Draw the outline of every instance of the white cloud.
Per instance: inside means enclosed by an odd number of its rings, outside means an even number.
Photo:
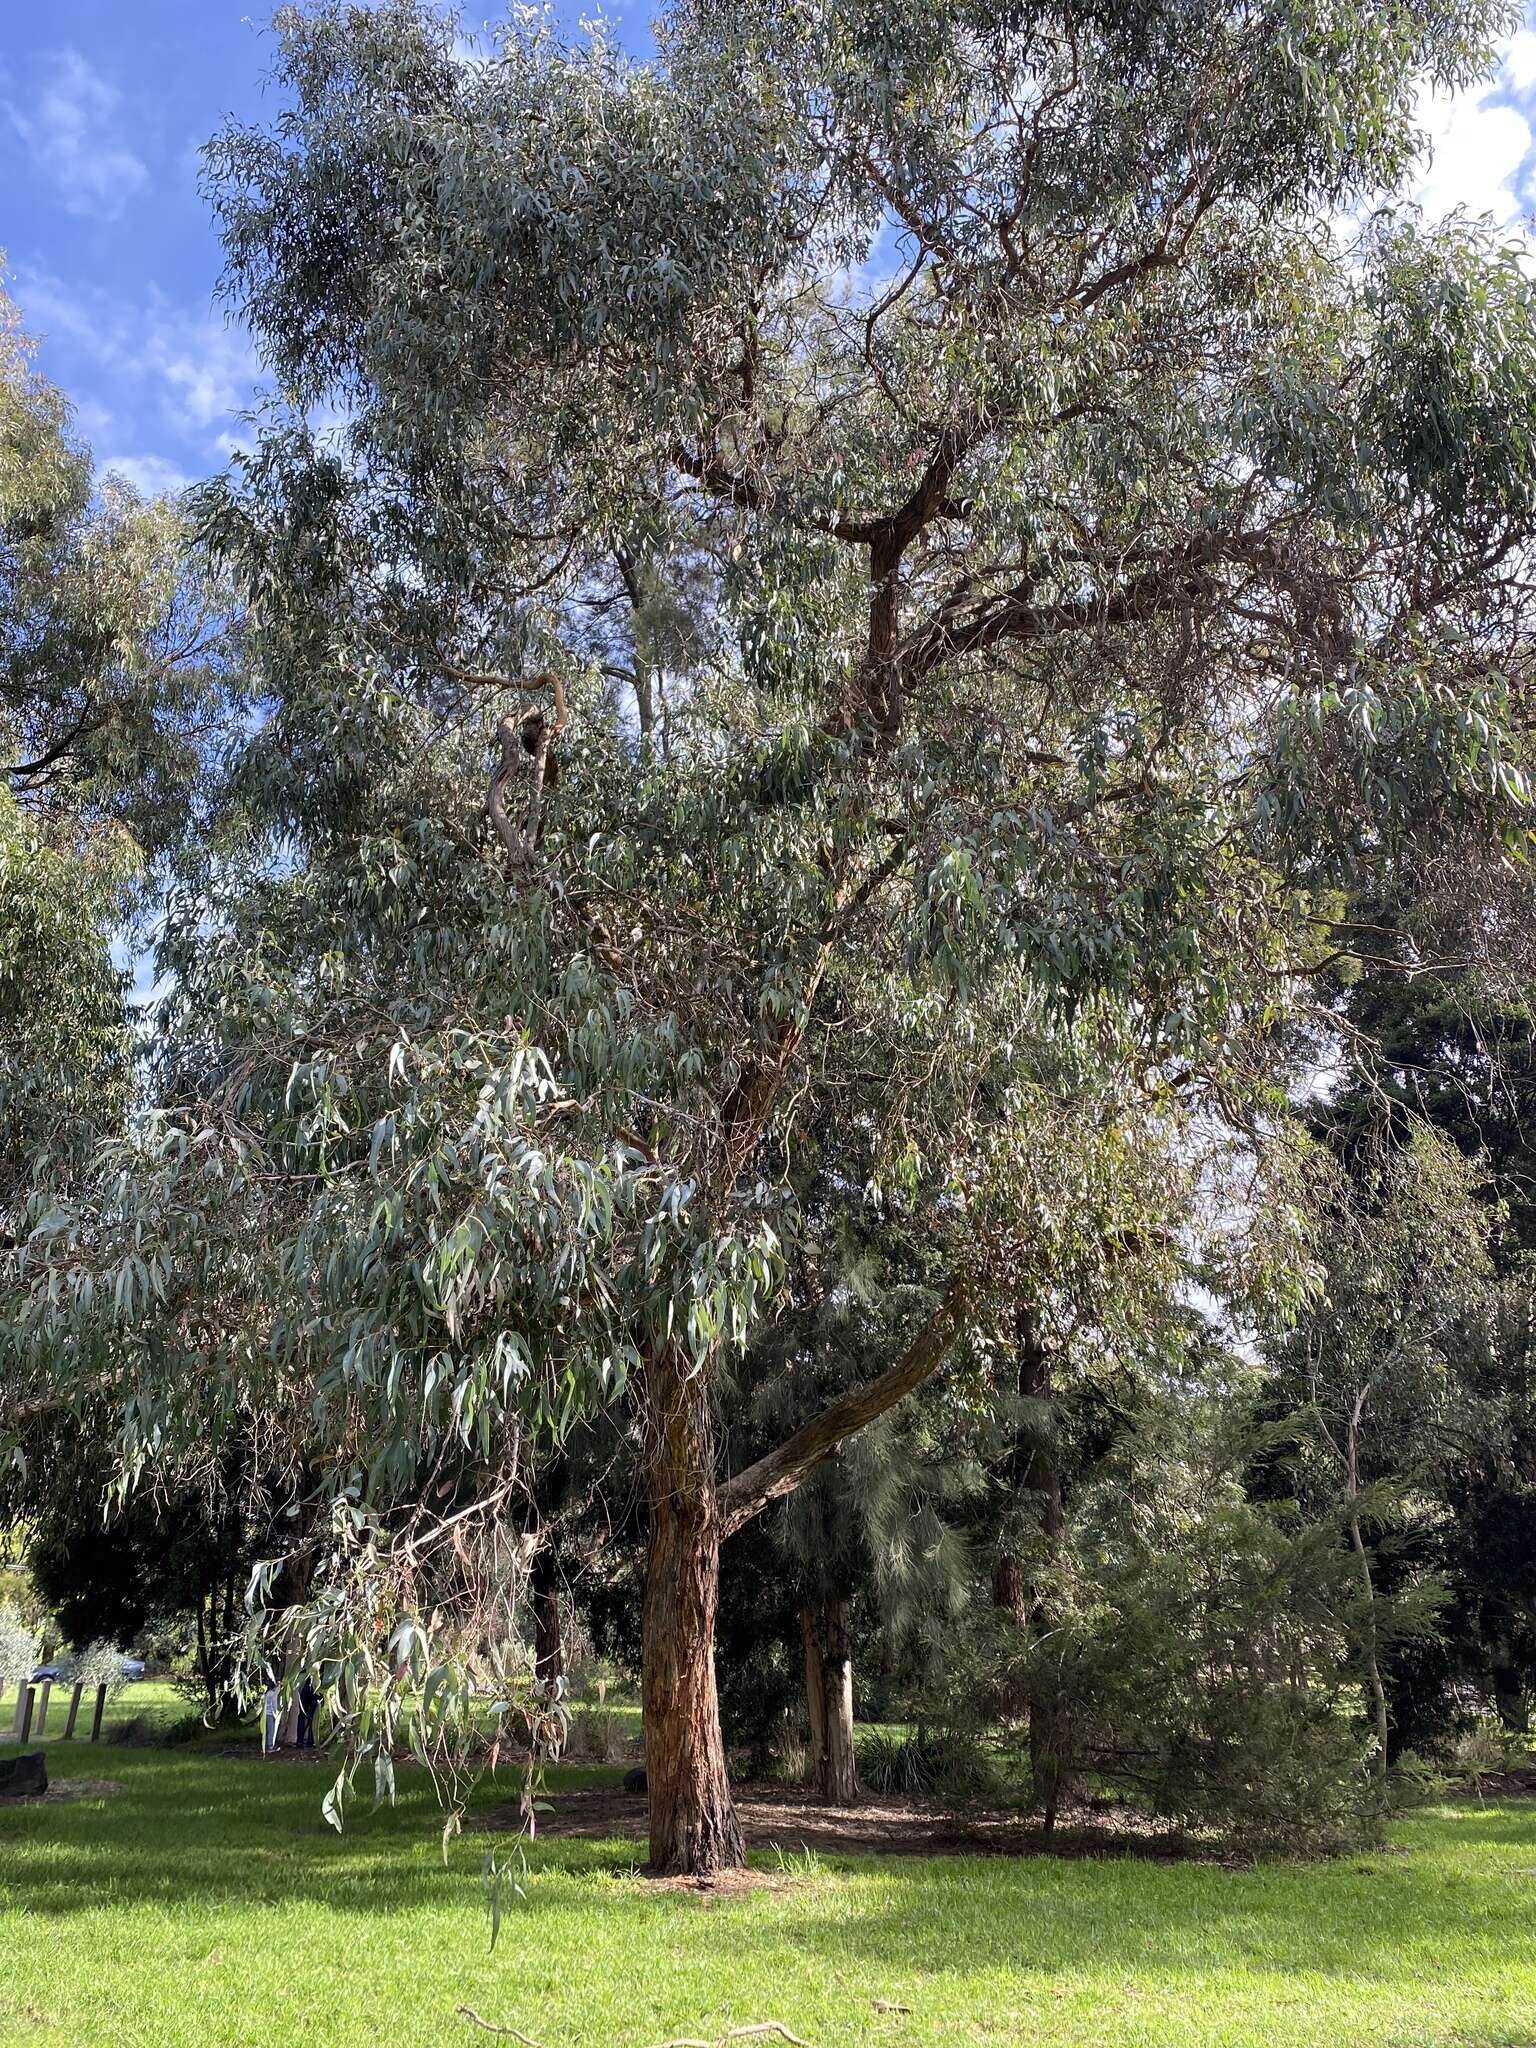
[[[145,350],[146,367],[162,378],[171,395],[170,402],[186,428],[203,430],[224,424],[248,405],[260,368],[246,336],[211,312],[199,313],[175,309],[160,303],[150,307]]]
[[[99,462],[99,470],[105,474],[114,474],[124,479],[143,497],[180,493],[194,480],[166,458],[153,454],[136,455],[116,455]]]
[[[1414,195],[1430,218],[1439,219],[1459,207],[1476,216],[1488,216],[1501,227],[1516,224],[1530,209],[1522,173],[1536,141],[1530,119],[1514,99],[1536,86],[1536,33],[1522,28],[1506,46],[1498,77],[1487,85],[1451,95],[1424,90],[1419,100],[1418,119],[1428,141]]]
[[[1501,225],[1516,219],[1522,208],[1513,182],[1531,145],[1531,127],[1512,104],[1489,104],[1486,96],[1458,95],[1448,99],[1426,97],[1420,106],[1420,120],[1429,138],[1428,162],[1416,194],[1427,215],[1437,219],[1462,206],[1473,215],[1488,215]]]
[[[67,212],[109,220],[119,217],[128,201],[148,185],[150,175],[144,162],[128,147],[119,127],[123,94],[103,79],[79,53],[67,48],[50,56],[42,83],[25,108],[8,99],[4,110],[14,130],[29,148],[40,171],[53,183]]]
[[[1536,83],[1536,35],[1530,28],[1522,28],[1512,38],[1506,50],[1503,65],[1503,78],[1514,92],[1528,92]]]
[[[207,448],[211,455],[226,446],[239,415],[249,407],[261,368],[245,333],[225,321],[211,305],[178,305],[152,285],[141,302],[126,301],[99,290],[76,290],[48,272],[21,268],[14,277],[15,294],[31,331],[63,343],[99,375],[93,410],[131,416],[135,441],[144,434],[146,410],[153,410],[178,437]],[[104,429],[99,417],[92,422],[92,438],[99,441]]]

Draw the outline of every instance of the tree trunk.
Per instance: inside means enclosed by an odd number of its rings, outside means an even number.
[[[1013,1552],[1006,1552],[1000,1557],[993,1576],[993,1604],[997,1608],[1008,1613],[1012,1620],[1022,1626],[1027,1623],[1029,1616],[1029,1603],[1026,1577],[1021,1559]]]
[[[1378,1633],[1373,1576],[1357,1506],[1360,1491],[1359,1468],[1359,1433],[1371,1389],[1370,1382],[1358,1393],[1348,1427],[1346,1459],[1346,1483],[1350,1502],[1349,1531],[1355,1553],[1364,1599],[1365,1624],[1362,1651],[1378,1747],[1373,1769],[1379,1784],[1386,1786],[1389,1772],[1389,1710],[1378,1654]]]
[[[1032,1796],[1042,1813],[1047,1834],[1054,1830],[1060,1798],[1070,1776],[1073,1739],[1071,1710],[1059,1684],[1045,1682],[1037,1675],[1028,1701]],[[1007,1475],[1016,1488],[1033,1496],[1038,1504],[1041,1555],[1046,1563],[1055,1561],[1065,1531],[1065,1517],[1060,1469],[1049,1445],[1038,1436],[1027,1436],[1021,1423],[1010,1452]],[[1007,1551],[999,1559],[993,1575],[993,1602],[1039,1640],[1049,1631],[1050,1615],[1038,1590],[1032,1592],[1022,1558]],[[1041,1343],[1033,1311],[1021,1307],[1016,1320],[1017,1390],[1020,1400],[1048,1400],[1052,1391],[1051,1356]]]
[[[1349,1527],[1352,1545],[1355,1551],[1365,1602],[1366,1625],[1362,1647],[1366,1678],[1373,1709],[1373,1720],[1378,1746],[1373,1768],[1379,1783],[1386,1784],[1388,1774],[1389,1717],[1388,1704],[1378,1656],[1373,1577],[1359,1519],[1351,1513]]]
[[[646,1366],[647,1473],[651,1520],[643,1619],[643,1707],[652,1869],[658,1874],[709,1875],[744,1864],[744,1845],[728,1782],[713,1656],[718,1597],[720,1524],[715,1479],[715,1443],[706,1377],[669,1347],[653,1355]]]
[[[1524,1684],[1507,1649],[1501,1647],[1491,1661],[1491,1680],[1496,1713],[1502,1727],[1508,1731],[1523,1735],[1530,1731],[1529,1701]]]
[[[537,1552],[532,1575],[532,1593],[534,1614],[536,1679],[554,1695],[564,1677],[558,1563],[553,1547],[546,1540]]]
[[[803,1605],[801,1612],[811,1744],[812,1785],[818,1797],[834,1805],[855,1804],[860,1796],[854,1747],[853,1684],[847,1601],[823,1590]]]

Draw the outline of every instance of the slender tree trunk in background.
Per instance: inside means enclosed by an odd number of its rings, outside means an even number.
[[[537,1680],[553,1692],[564,1675],[558,1560],[552,1545],[545,1540],[536,1555],[532,1576],[532,1592],[535,1634],[535,1667]]]
[[[812,1784],[817,1796],[834,1805],[850,1805],[860,1798],[854,1742],[853,1681],[847,1601],[823,1589],[803,1605],[801,1612],[811,1744]]]
[[[209,1646],[209,1631],[205,1617],[205,1604],[200,1598],[196,1610],[197,1662],[210,1712],[216,1704],[216,1692]]]
[[[827,1750],[827,1702],[817,1618],[808,1600],[801,1608],[800,1614],[804,1659],[809,1741],[809,1772],[812,1785],[818,1785],[820,1763]]]
[[[1490,1673],[1496,1712],[1502,1727],[1511,1733],[1526,1734],[1530,1728],[1529,1700],[1522,1680],[1515,1667],[1507,1645],[1500,1644],[1491,1659]]]
[[[1348,1428],[1346,1456],[1346,1480],[1350,1503],[1349,1532],[1357,1560],[1365,1606],[1364,1661],[1378,1747],[1373,1774],[1384,1787],[1388,1777],[1389,1712],[1378,1656],[1378,1637],[1373,1576],[1357,1507],[1359,1492],[1359,1432],[1370,1390],[1369,1384],[1358,1394]]]
[[[720,1522],[715,1480],[715,1441],[706,1376],[669,1348],[653,1355],[646,1365],[646,1456],[651,1522],[643,1616],[643,1708],[652,1868],[659,1874],[708,1875],[743,1865],[745,1848],[728,1781],[714,1669],[714,1638],[718,1602]]]
[[[1014,1553],[1006,1552],[1000,1557],[993,1576],[993,1605],[1006,1613],[1021,1627],[1029,1620],[1029,1609],[1027,1583],[1022,1561]]]
[[[1373,1708],[1373,1719],[1378,1745],[1373,1767],[1375,1777],[1384,1785],[1388,1775],[1389,1714],[1387,1700],[1377,1652],[1373,1579],[1359,1519],[1352,1513],[1349,1524],[1351,1542],[1356,1553],[1365,1600],[1367,1621],[1363,1648],[1366,1677]]]
[[[1029,1703],[1029,1744],[1034,1801],[1042,1811],[1046,1833],[1054,1831],[1060,1798],[1071,1771],[1073,1733],[1070,1709],[1058,1686],[1036,1678]],[[1038,1435],[1028,1436],[1021,1424],[1008,1459],[1008,1476],[1013,1486],[1036,1497],[1042,1549],[1046,1562],[1054,1561],[1060,1549],[1065,1523],[1060,1470],[1046,1442]],[[1049,1629],[1049,1614],[1041,1597],[1031,1595],[1023,1560],[1007,1551],[1000,1558],[993,1574],[993,1603],[1039,1639]],[[1016,1320],[1019,1400],[1046,1401],[1052,1390],[1050,1354],[1039,1341],[1038,1325],[1031,1310],[1021,1309]]]

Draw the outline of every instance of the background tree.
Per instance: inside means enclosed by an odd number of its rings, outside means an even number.
[[[1436,1505],[1414,1537],[1421,1568],[1439,1570],[1448,1595],[1439,1639],[1404,1650],[1388,1673],[1396,1742],[1432,1741],[1473,1694],[1492,1699],[1506,1722],[1523,1724],[1527,1689],[1536,1679],[1536,1584],[1529,1569],[1536,1529],[1536,1418],[1529,1311],[1531,1258],[1536,1251],[1532,1042],[1527,979],[1520,958],[1469,966],[1451,934],[1443,952],[1427,959],[1403,932],[1404,921],[1389,896],[1353,908],[1339,935],[1353,950],[1326,985],[1344,1030],[1342,1082],[1311,1109],[1311,1120],[1364,1199],[1390,1156],[1410,1149],[1418,1132],[1433,1130],[1466,1160],[1467,1192],[1481,1218],[1472,1301],[1451,1333],[1456,1401],[1435,1419],[1434,1462],[1421,1476]]]
[[[33,1180],[59,1182],[94,1135],[121,1124],[130,1086],[130,1044],[123,978],[111,957],[111,941],[127,932],[195,815],[211,752],[230,735],[226,720],[239,677],[224,595],[190,560],[183,516],[169,499],[143,500],[118,479],[95,480],[90,452],[74,438],[64,395],[36,373],[15,310],[0,289],[0,1244],[5,1243],[5,1215]]]
[[[1340,1179],[1323,1212],[1323,1285],[1279,1350],[1281,1398],[1303,1412],[1302,1440],[1311,1497],[1335,1504],[1360,1577],[1358,1654],[1372,1703],[1376,1742],[1375,1768],[1384,1781],[1392,1742],[1387,1679],[1390,1644],[1378,1601],[1378,1543],[1413,1506],[1413,1495],[1431,1480],[1444,1436],[1453,1430],[1470,1391],[1459,1370],[1466,1326],[1478,1317],[1490,1276],[1486,1218],[1475,1199],[1469,1171],[1454,1149],[1421,1124],[1401,1147],[1385,1153],[1358,1187]],[[1433,1603],[1439,1588],[1425,1587]]]

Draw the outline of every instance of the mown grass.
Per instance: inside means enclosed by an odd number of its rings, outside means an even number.
[[[484,1841],[466,1836],[442,1863],[429,1788],[402,1772],[400,1805],[359,1819],[338,1839],[319,1818],[325,1768],[220,1757],[206,1750],[50,1744],[52,1772],[121,1780],[115,1797],[0,1812],[0,2044],[176,2048],[364,2048],[364,2044],[489,2043],[454,2010],[464,2003],[555,2048],[633,2048],[773,2016],[815,2044],[965,2042],[1307,2048],[1536,2048],[1536,1808],[1503,1804],[1436,1810],[1402,1824],[1392,1851],[1323,1865],[1239,1870],[1118,1860],[829,1858],[780,1878],[772,1853],[756,1857],[776,1887],[727,1896],[658,1889],[633,1872],[631,1844],[554,1841],[534,1846],[526,1901],[512,1905],[493,1954],[479,1882]],[[564,1783],[612,1778],[615,1772],[569,1772]]]

